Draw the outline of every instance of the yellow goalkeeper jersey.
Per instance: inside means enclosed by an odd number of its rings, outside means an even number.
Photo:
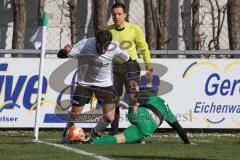
[[[127,51],[133,61],[138,59],[137,52],[139,49],[143,57],[146,67],[146,69],[151,68],[151,60],[150,53],[148,48],[148,44],[146,43],[145,38],[141,29],[139,26],[126,22],[124,22],[124,29],[118,30],[116,30],[114,24],[108,26],[108,30],[112,33],[113,39],[113,40],[118,41],[121,45],[121,47]],[[115,63],[120,64],[124,63],[124,61],[117,57]]]

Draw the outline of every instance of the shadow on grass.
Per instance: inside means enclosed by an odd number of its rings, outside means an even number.
[[[0,136],[0,145],[23,145],[33,143],[31,139],[34,139],[28,136],[5,136],[7,137]]]
[[[33,139],[33,136],[31,135],[8,135],[6,136],[5,137],[10,138],[15,138],[20,139],[22,138],[27,139],[25,138],[29,139]],[[1,138],[5,138],[4,137],[4,136],[1,136]]]
[[[115,158],[119,158],[124,159],[122,158],[131,159],[136,159],[147,160],[151,159],[152,160],[160,160],[158,159],[165,160],[218,160],[216,159],[212,159],[200,158],[196,158],[190,157],[192,158],[188,157],[190,158],[176,157],[172,157],[156,156],[119,156],[113,155],[115,156],[111,156],[109,157]]]
[[[31,142],[20,142],[14,141],[16,142],[0,142],[0,145],[26,145],[30,143]]]

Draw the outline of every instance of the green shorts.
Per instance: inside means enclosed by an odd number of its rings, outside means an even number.
[[[129,120],[132,124],[130,127],[125,130],[124,130],[123,134],[125,135],[126,141],[127,144],[132,143],[136,143],[134,142],[140,141],[144,138],[150,136],[155,132],[158,127],[157,123],[156,122],[152,117],[146,108],[139,108],[137,114],[132,114],[134,115],[129,116]]]

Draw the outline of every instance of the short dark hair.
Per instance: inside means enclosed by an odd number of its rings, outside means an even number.
[[[102,30],[98,32],[97,31],[96,38],[96,43],[97,43],[104,47],[108,47],[110,44],[112,40],[112,35],[110,31],[106,30]]]
[[[116,3],[112,6],[111,11],[115,8],[122,8],[124,13],[126,13],[126,8],[124,4],[122,3],[116,2],[118,3]]]

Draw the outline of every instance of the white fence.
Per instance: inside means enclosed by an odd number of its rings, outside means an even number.
[[[240,128],[240,105],[239,101],[240,89],[240,80],[239,75],[240,63],[240,59],[153,59],[154,75],[153,87],[157,87],[159,91],[158,94],[167,101],[177,118],[184,128]],[[0,58],[0,128],[18,128],[33,127],[34,121],[37,92],[39,58]],[[74,88],[69,87],[75,80],[75,72],[78,64],[76,59],[63,59],[47,58],[45,64],[43,87],[43,95],[40,120],[40,127],[49,128],[60,128],[65,126],[65,121],[67,116],[67,112],[70,106],[70,97]],[[86,105],[83,114],[79,119],[81,123],[77,124],[83,127],[93,127],[101,115],[101,109],[93,103],[90,105]],[[121,109],[120,127],[128,127],[129,124],[125,116],[127,111],[125,100],[123,97],[120,105]],[[169,127],[165,123],[160,127]],[[142,71],[142,77],[144,77],[144,71]],[[140,83],[144,86],[144,80]]]

